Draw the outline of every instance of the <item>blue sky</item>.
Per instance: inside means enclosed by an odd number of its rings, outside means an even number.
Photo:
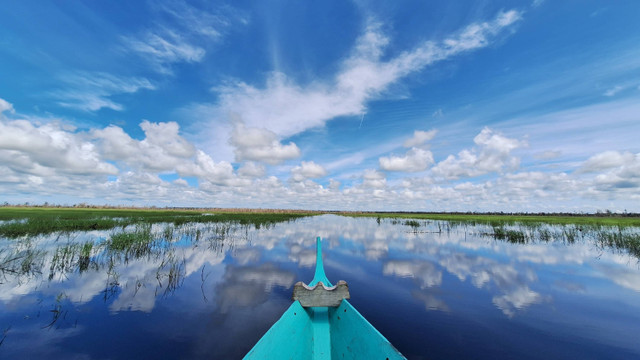
[[[640,211],[640,26],[636,25],[640,7],[636,2],[580,1],[536,1],[449,1],[441,4],[421,1],[235,2],[73,2],[37,3],[9,0],[0,16],[0,201],[12,203],[75,203],[185,206],[434,211]]]

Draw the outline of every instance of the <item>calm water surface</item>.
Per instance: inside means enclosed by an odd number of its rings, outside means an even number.
[[[156,358],[160,359],[241,358],[289,306],[293,284],[299,280],[310,281],[314,272],[316,235],[324,239],[325,272],[331,281],[346,280],[350,287],[351,303],[409,359],[494,358],[545,359],[640,359],[640,262],[625,251],[602,247],[587,234],[570,240],[535,240],[520,244],[494,238],[491,226],[452,225],[446,222],[418,221],[419,227],[405,225],[405,221],[348,218],[327,215],[259,228],[227,224],[190,224],[178,227],[155,224],[150,230],[156,240],[149,244],[125,248],[110,246],[111,231],[50,235],[27,239],[0,239],[0,359],[104,359]],[[548,225],[540,234],[562,234],[566,227]]]

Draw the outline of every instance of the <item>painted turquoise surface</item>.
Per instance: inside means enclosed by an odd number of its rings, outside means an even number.
[[[321,282],[328,287],[332,285],[325,274],[323,260],[322,256],[321,239],[320,237],[317,237],[316,242],[316,265],[314,277],[308,285],[311,287],[315,286],[317,283]]]
[[[331,328],[332,358],[337,359],[405,359],[405,357],[373,326],[346,300],[343,300],[340,306],[336,308],[329,308],[329,320]]]
[[[298,301],[294,301],[283,315],[267,332],[243,359],[313,359],[312,354],[310,350],[313,344],[312,330],[313,324],[308,312],[302,307]]]
[[[333,359],[406,359],[389,342],[381,333],[376,330],[345,298],[337,308],[323,307],[303,308],[298,301],[294,302],[278,321],[272,326],[245,357],[246,360],[261,359],[312,359],[316,360]],[[316,240],[316,265],[314,277],[309,285],[313,286],[320,282],[328,286],[332,286],[325,273],[322,257],[321,240],[319,236]]]

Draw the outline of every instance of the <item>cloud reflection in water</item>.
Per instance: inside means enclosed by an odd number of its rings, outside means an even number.
[[[480,316],[485,324],[526,323],[533,327],[548,323],[562,330],[564,325],[556,320],[558,311],[592,325],[581,330],[580,335],[594,340],[597,335],[588,331],[609,324],[584,315],[604,309],[631,324],[640,317],[640,272],[637,259],[623,252],[604,249],[585,239],[571,243],[534,241],[522,244],[492,239],[490,225],[461,226],[421,220],[417,228],[389,219],[350,218],[330,215],[303,219],[258,229],[237,225],[227,226],[222,230],[206,225],[190,225],[189,229],[173,228],[171,240],[161,240],[136,256],[124,256],[108,247],[109,231],[34,238],[27,242],[0,241],[0,262],[5,270],[0,278],[0,320],[11,321],[12,328],[3,347],[18,350],[28,342],[11,340],[18,335],[36,342],[42,337],[34,333],[52,320],[43,318],[28,323],[15,314],[33,314],[55,308],[57,298],[62,310],[73,314],[53,325],[52,331],[71,328],[79,318],[74,331],[59,332],[55,344],[93,336],[133,336],[145,346],[162,341],[186,357],[204,358],[214,354],[227,359],[241,356],[281,314],[290,303],[291,287],[296,280],[310,281],[315,263],[315,237],[324,237],[325,267],[331,280],[345,279],[352,287],[352,299],[373,323],[383,324],[387,321],[429,323],[441,316],[454,325],[461,316]],[[121,334],[103,335],[93,321],[94,317],[104,324],[125,324],[135,318],[136,329],[120,329]],[[608,337],[624,338],[626,324],[617,328],[607,328]],[[89,258],[80,256],[81,244],[94,242]],[[22,262],[29,255],[29,266],[6,261],[19,255]],[[397,309],[392,321],[384,312],[372,310]],[[156,325],[159,318],[174,325],[166,329]],[[530,312],[546,322],[530,324]],[[54,255],[63,253],[65,248],[72,254],[63,261]],[[606,293],[611,306],[597,302]],[[65,349],[57,358],[75,357]],[[148,345],[142,337],[146,330],[151,332]],[[108,318],[98,316],[102,308],[108,309]],[[125,349],[122,356],[111,354],[113,358],[127,358]],[[156,226],[152,231],[162,234],[162,227]],[[393,325],[385,335],[394,336]],[[91,358],[91,348],[82,348]],[[148,316],[147,320],[137,317],[136,313]],[[571,306],[577,300],[583,308]],[[442,330],[441,337],[451,335]],[[199,230],[199,237],[190,236]]]

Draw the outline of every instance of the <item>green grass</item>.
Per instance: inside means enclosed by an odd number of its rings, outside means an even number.
[[[443,227],[452,228],[462,226],[489,225],[493,231],[483,234],[498,240],[505,241],[516,244],[524,244],[536,241],[548,242],[559,241],[571,243],[587,238],[594,239],[601,246],[624,251],[640,259],[640,234],[637,229],[640,225],[640,218],[636,217],[612,216],[558,216],[459,214],[393,213],[351,213],[346,215],[360,217],[374,217],[379,224],[383,218],[388,218],[391,224],[402,224],[410,226],[420,225],[417,220],[433,220],[441,233]],[[559,231],[551,231],[547,225],[560,226]]]
[[[512,243],[524,244],[527,243],[527,237],[525,234],[525,232],[520,230],[506,229],[502,227],[493,227],[494,232],[493,234],[494,238],[501,240],[505,240]]]
[[[635,257],[640,258],[640,234],[626,231],[622,228],[619,228],[617,232],[605,231],[599,231],[597,238],[598,242],[605,247],[609,247],[621,250],[625,250]]]
[[[404,225],[409,226],[415,229],[419,228],[420,227],[420,223],[418,221],[412,220],[409,220],[405,221]]]
[[[152,242],[154,238],[151,232],[151,225],[146,224],[137,227],[134,232],[120,232],[112,234],[110,238],[109,247],[110,250],[119,251],[124,251],[137,246],[141,244],[148,244]]]
[[[0,220],[9,222],[0,225],[0,237],[14,238],[59,232],[66,232],[100,230],[105,230],[137,224],[170,223],[177,226],[189,223],[206,223],[229,222],[238,223],[244,225],[253,225],[258,228],[262,226],[269,226],[279,222],[289,221],[300,217],[309,216],[309,214],[283,213],[205,213],[201,211],[185,210],[147,210],[93,209],[47,208],[15,208],[5,207],[0,209]]]
[[[358,217],[392,218],[413,219],[439,220],[453,222],[458,222],[470,224],[485,224],[496,226],[519,223],[526,224],[551,224],[570,225],[568,224],[583,225],[620,226],[640,226],[640,217],[613,216],[577,215],[573,216],[563,215],[497,215],[475,214],[453,214],[431,213],[344,213],[343,215]]]
[[[110,237],[107,247],[111,254],[116,254],[123,255],[126,261],[131,258],[138,258],[153,253],[155,249],[161,247],[160,245],[165,239],[154,235],[151,230],[151,224],[140,224],[136,226],[134,231],[120,232],[113,233]]]

